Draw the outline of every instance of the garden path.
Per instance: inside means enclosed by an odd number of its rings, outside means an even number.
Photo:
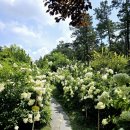
[[[70,124],[69,119],[65,112],[63,110],[60,104],[53,98],[51,100],[51,107],[52,115],[51,120],[52,118],[51,122],[51,126],[52,130],[72,130]]]

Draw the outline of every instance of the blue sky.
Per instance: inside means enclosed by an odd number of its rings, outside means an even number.
[[[46,13],[46,8],[44,7],[43,0],[0,0],[0,46],[4,46],[4,45],[8,46],[12,44],[16,44],[26,50],[27,53],[29,53],[33,60],[37,59],[41,56],[43,56],[48,53],[55,48],[59,42],[59,41],[63,40],[66,42],[70,42],[74,39],[71,39],[71,30],[69,30],[69,19],[63,22],[57,23],[55,23],[55,21],[53,17]],[[98,7],[101,0],[91,0],[93,8]],[[92,9],[89,13],[93,14]],[[94,25],[96,22],[95,20]],[[109,0],[110,3],[111,0]]]

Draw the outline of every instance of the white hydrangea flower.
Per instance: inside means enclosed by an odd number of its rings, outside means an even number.
[[[0,92],[1,92],[5,89],[4,84],[5,83],[0,83]]]
[[[14,129],[14,130],[18,130],[19,128],[19,126],[15,126]]]
[[[21,99],[29,100],[31,97],[31,93],[29,91],[28,93],[24,92],[21,94]]]
[[[31,119],[33,118],[33,115],[32,114],[28,114],[28,118]]]
[[[82,109],[82,111],[85,111],[85,109]]]
[[[27,94],[27,99],[29,100],[31,97],[31,93],[29,91]]]
[[[35,83],[36,83],[36,87],[43,87],[43,82],[42,84],[41,80],[36,80]]]
[[[75,90],[78,90],[78,88],[79,87],[75,86]]]
[[[96,87],[92,86],[88,89],[93,90],[95,90],[95,88]]]
[[[98,109],[104,109],[105,108],[105,104],[101,102],[98,102],[95,108]]]
[[[102,125],[107,125],[108,124],[108,120],[107,119],[103,119],[102,121]]]
[[[27,68],[22,68],[21,66],[20,70],[23,72],[26,72]]]
[[[41,81],[43,84],[43,86],[46,82],[45,78],[44,80],[41,80]]]
[[[21,94],[21,99],[26,99],[27,98],[27,94],[28,93],[24,92]]]
[[[19,66],[15,63],[14,62],[13,67],[17,67]]]
[[[23,118],[23,122],[26,124],[28,122],[28,118]]]
[[[88,93],[90,96],[93,92],[93,90],[91,89],[90,90],[89,88]]]
[[[120,128],[119,130],[124,130],[124,128]]]
[[[117,90],[116,88],[114,92],[121,98],[123,95],[123,91],[121,89],[117,88]]]
[[[43,93],[43,88],[41,87],[34,87],[34,92],[35,90],[38,95],[42,95]]]
[[[102,74],[102,78],[103,80],[107,80],[108,74],[104,74],[103,76]]]
[[[87,99],[87,96],[84,96],[83,99]]]
[[[104,103],[107,103],[109,98],[110,97],[108,92],[104,91],[101,95],[101,96],[98,97],[98,100]]]
[[[96,84],[94,83],[96,82],[92,81],[87,85],[90,86],[94,86]]]
[[[70,101],[70,99],[67,99],[67,101]]]
[[[46,88],[42,88],[43,95],[44,94],[46,93]]]
[[[28,103],[29,106],[31,106],[35,103],[35,99],[30,99]]]
[[[64,80],[65,78],[66,77],[61,75],[58,77],[60,80]]]
[[[100,71],[97,71],[97,74],[100,74]]]
[[[92,72],[89,72],[85,74],[85,77],[92,78],[93,74]]]
[[[33,123],[33,121],[30,117],[28,120],[29,123]]]
[[[83,92],[86,88],[85,85],[82,85],[81,89]]]
[[[37,101],[41,102],[43,99],[41,96],[38,96],[37,99]]]
[[[82,84],[84,82],[83,78],[82,80],[81,78],[79,82]]]
[[[0,69],[4,68],[3,67],[0,63]]]
[[[108,69],[107,72],[107,73],[114,74],[114,71],[112,69]]]
[[[29,68],[28,71],[31,72],[32,72],[32,69]]]
[[[87,98],[89,98],[93,99],[93,95],[88,95]]]
[[[34,121],[39,121],[41,116],[40,117],[40,113],[39,113],[35,116],[34,117]]]
[[[45,106],[44,105],[40,103],[39,106],[41,107]]]

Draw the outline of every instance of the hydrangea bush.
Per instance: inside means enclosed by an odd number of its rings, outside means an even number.
[[[46,109],[47,106],[49,106],[50,97],[51,95],[51,91],[49,81],[46,75],[40,75],[40,70],[34,65],[31,66],[26,64],[21,64],[13,63],[12,65],[7,63],[2,63],[4,64],[0,64],[0,73],[2,73],[2,75],[0,75],[0,122],[0,129],[8,130],[9,129],[16,129],[14,130],[22,129],[20,130],[27,129],[33,129],[41,124],[47,124],[50,119],[50,114]],[[6,70],[11,70],[8,72],[4,71]]]
[[[113,69],[107,68],[102,68],[98,71],[93,70],[93,68],[89,67],[88,68],[85,64],[77,63],[76,64],[67,66],[62,68],[58,68],[57,72],[54,72],[49,74],[51,78],[52,82],[57,88],[57,90],[61,92],[60,93],[63,99],[64,105],[71,111],[77,110],[87,119],[94,119],[92,120],[96,122],[95,123],[99,122],[100,128],[106,130],[106,128],[115,130],[123,128],[125,129],[127,126],[127,129],[130,128],[129,124],[130,102],[130,94],[129,96],[130,90],[129,84],[130,82],[130,78],[127,74],[123,73],[117,73],[112,70]],[[124,122],[128,124],[124,126]]]

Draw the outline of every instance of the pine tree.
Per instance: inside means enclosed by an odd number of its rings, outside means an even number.
[[[125,47],[126,55],[130,55],[129,52],[130,54],[130,1],[128,0],[113,0],[112,3],[113,7],[117,8],[118,9],[119,9],[118,15],[117,15],[119,18],[120,22],[119,26],[120,34],[119,32],[119,37],[122,37],[125,42]]]
[[[100,7],[94,9],[97,21],[98,19],[99,21],[98,25],[97,23],[97,27],[96,29],[98,33],[101,43],[102,45],[102,41],[107,35],[108,37],[108,41],[111,49],[112,43],[112,38],[114,34],[114,22],[112,22],[112,19],[111,21],[109,17],[111,14],[111,6],[108,5],[108,1],[106,0],[101,2],[100,3]]]
[[[96,48],[97,44],[96,43],[96,32],[95,32],[93,27],[92,26],[92,18],[89,16],[88,20],[87,18],[89,25],[90,26],[75,28],[75,29],[74,33],[71,35],[76,37],[76,38],[74,42],[73,43],[73,48],[75,52],[75,56],[76,56],[78,60],[87,61],[89,62],[87,63],[89,63],[91,55],[92,54],[90,54],[93,49]]]

